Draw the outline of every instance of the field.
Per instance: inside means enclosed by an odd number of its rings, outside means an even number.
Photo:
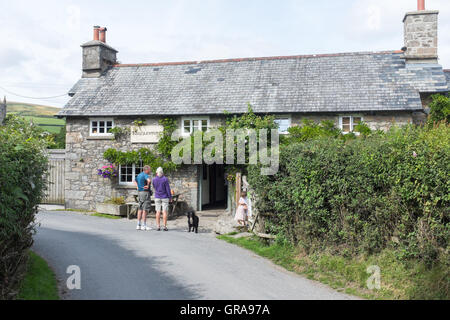
[[[7,112],[21,116],[28,120],[32,120],[34,124],[41,126],[45,130],[51,133],[58,133],[65,124],[65,120],[61,119],[58,119],[54,117],[60,110],[59,108],[47,106],[37,105],[24,103],[8,102],[7,105]]]

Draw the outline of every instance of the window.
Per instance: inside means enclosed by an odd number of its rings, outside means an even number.
[[[280,134],[288,134],[288,130],[291,126],[291,119],[290,117],[280,118],[282,117],[274,119],[276,124],[277,123],[279,128],[278,130]]]
[[[189,135],[197,131],[201,131],[205,132],[208,130],[209,126],[209,118],[183,118],[182,123],[182,130],[184,135]]]
[[[354,127],[363,121],[363,118],[360,116],[341,116],[340,119],[340,127],[343,133],[346,134],[350,133],[354,131]]]
[[[143,170],[143,165],[142,163],[138,165],[132,164],[134,165],[120,165],[119,168],[119,184],[122,185],[132,185],[136,178]]]
[[[114,123],[113,119],[91,119],[90,124],[90,135],[93,136],[108,136],[112,135],[110,132],[113,127],[114,127]]]

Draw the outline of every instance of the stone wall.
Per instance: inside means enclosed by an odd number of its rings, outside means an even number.
[[[65,199],[67,208],[95,210],[96,203],[115,197],[123,196],[129,201],[133,201],[133,195],[137,193],[133,186],[119,186],[118,179],[111,181],[97,175],[97,170],[108,163],[103,157],[103,153],[110,148],[125,151],[139,150],[141,148],[154,148],[155,144],[132,144],[130,134],[116,140],[112,137],[89,137],[90,118],[67,118],[65,185]],[[181,167],[176,173],[168,175],[173,189],[178,193],[182,194],[180,201],[185,201],[188,207],[197,210],[198,200],[198,180],[200,167],[193,165]],[[406,113],[366,114],[360,113],[354,115],[363,116],[365,122],[373,129],[379,129],[386,130],[394,124],[401,126],[412,122],[412,113]],[[323,120],[330,120],[339,125],[339,115],[322,114],[310,115],[293,114],[292,119],[292,125],[300,125],[304,119],[310,119],[319,122]],[[115,125],[119,127],[132,127],[133,118],[115,118]],[[209,123],[213,127],[223,124],[224,116],[212,116]],[[155,126],[158,122],[159,118],[146,118],[146,124]]]
[[[370,113],[359,113],[351,114],[349,115],[359,116],[363,117],[363,121],[373,130],[378,130],[378,129],[386,131],[393,125],[402,126],[413,122],[413,118],[412,113],[408,112],[400,112],[396,113],[378,113],[374,114]],[[304,119],[312,120],[318,123],[322,121],[327,120],[332,121],[337,128],[339,125],[339,115],[327,114],[308,115],[304,114],[296,114],[292,116],[292,125],[301,125]]]
[[[124,196],[129,201],[133,201],[133,195],[137,193],[134,187],[118,185],[118,179],[111,181],[97,175],[97,170],[108,163],[103,157],[103,153],[109,148],[114,148],[123,151],[133,151],[144,147],[153,149],[154,145],[144,144],[131,144],[129,134],[117,141],[112,138],[89,137],[89,118],[67,118],[66,152],[65,185],[65,199],[67,208],[94,210],[97,202],[103,202],[113,197]],[[176,172],[168,176],[171,182],[172,188],[178,193],[183,193],[179,201],[185,201],[189,207],[196,209],[197,205],[198,175],[197,166],[184,166]],[[115,119],[115,125],[119,127],[130,127],[134,119],[125,119]],[[159,119],[146,119],[146,124],[156,124]]]

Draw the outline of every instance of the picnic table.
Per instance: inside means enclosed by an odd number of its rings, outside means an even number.
[[[138,195],[133,195],[135,202],[132,202],[126,203],[127,207],[127,218],[130,219],[134,216],[137,217],[137,215],[139,207]],[[172,196],[172,201],[169,205],[168,219],[172,219],[174,217],[179,200],[180,195],[182,194],[176,194]],[[151,202],[151,206],[153,210],[152,210],[154,213],[155,205],[155,199],[152,195]]]

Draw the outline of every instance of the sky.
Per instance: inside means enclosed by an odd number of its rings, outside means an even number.
[[[239,0],[48,0],[0,0],[0,40],[0,97],[6,96],[8,100],[62,107],[69,99],[66,94],[81,76],[81,44],[92,40],[92,26],[97,25],[108,27],[107,43],[119,51],[118,58],[121,63],[142,63],[176,61],[195,61],[212,59],[369,51],[398,50],[403,46],[403,14],[417,9],[417,0]],[[450,0],[426,0],[426,8],[440,10],[439,27],[439,46],[440,64],[450,69]]]

